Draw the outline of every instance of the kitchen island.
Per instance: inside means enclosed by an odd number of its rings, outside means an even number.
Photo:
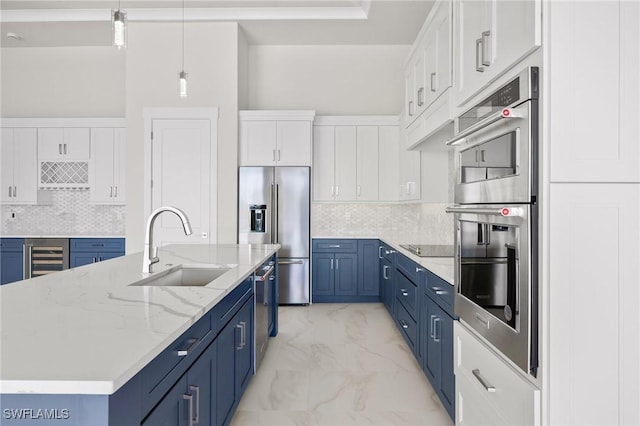
[[[185,367],[211,352],[207,347],[215,338],[224,336],[226,324],[246,309],[246,317],[230,330],[231,346],[239,338],[242,348],[253,350],[250,331],[253,318],[253,286],[249,283],[255,269],[277,252],[279,245],[172,245],[159,249],[159,262],[153,265],[152,274],[159,274],[178,265],[213,265],[230,268],[207,286],[159,286],[135,285],[145,277],[141,271],[142,252],[33,279],[5,285],[0,288],[1,347],[0,352],[0,400],[2,424],[45,424],[84,425],[139,424],[163,403],[153,395],[173,391],[167,383],[188,375]],[[183,412],[190,407],[186,401],[175,407],[180,418],[187,418]],[[178,424],[168,415],[166,424]],[[215,371],[211,371],[210,378],[217,381]],[[230,359],[232,364],[247,360]],[[212,359],[210,365],[216,367],[217,361]],[[252,369],[253,353],[249,359]],[[148,392],[140,390],[148,386]]]

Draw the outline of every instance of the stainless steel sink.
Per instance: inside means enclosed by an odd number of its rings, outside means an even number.
[[[205,286],[218,278],[237,265],[179,265],[165,271],[158,272],[130,285],[143,286]]]

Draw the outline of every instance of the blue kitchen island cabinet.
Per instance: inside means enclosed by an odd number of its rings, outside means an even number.
[[[21,238],[0,238],[0,285],[22,280],[24,272],[24,240]]]
[[[131,379],[111,395],[57,394],[2,394],[0,401],[3,426],[36,424],[49,425],[58,424],[72,426],[111,426],[132,425],[151,426],[228,425],[253,374],[254,331],[253,327],[254,307],[253,277],[249,276]]]
[[[70,238],[70,267],[72,268],[103,261],[125,255],[125,238]]]
[[[377,256],[377,240],[337,239],[314,239],[312,245],[312,302],[342,303],[361,302],[379,302],[377,257],[365,261],[362,254]],[[369,268],[366,272],[363,268]]]

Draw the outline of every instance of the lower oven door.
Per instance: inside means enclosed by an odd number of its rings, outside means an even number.
[[[455,213],[456,237],[455,288],[455,312],[463,322],[483,336],[500,351],[526,372],[535,375],[537,366],[537,281],[535,272],[537,268],[535,260],[536,246],[534,237],[537,233],[535,225],[536,205],[468,205],[449,208],[449,212]]]

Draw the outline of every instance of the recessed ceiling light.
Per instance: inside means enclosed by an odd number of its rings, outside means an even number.
[[[7,32],[6,37],[7,35],[7,38],[15,40],[21,40],[21,36],[13,32]]]

